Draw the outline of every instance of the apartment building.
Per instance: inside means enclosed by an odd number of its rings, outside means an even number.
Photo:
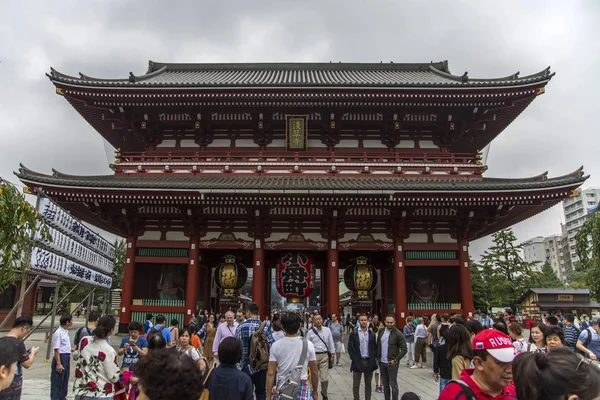
[[[582,190],[578,190],[575,196],[568,198],[563,201],[563,208],[565,219],[566,234],[568,245],[568,250],[570,257],[572,268],[576,269],[579,261],[576,251],[576,236],[579,231],[585,222],[589,217],[589,210],[597,206],[600,199],[600,188],[589,188]]]
[[[564,266],[564,253],[562,245],[562,236],[557,234],[546,237],[538,236],[523,242],[523,246],[524,260],[528,262],[538,262],[532,269],[534,271],[541,272],[544,262],[549,262],[556,275],[563,281],[567,279],[567,272]]]

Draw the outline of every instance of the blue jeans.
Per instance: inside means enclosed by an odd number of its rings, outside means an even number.
[[[451,379],[440,378],[439,381],[439,389],[440,393],[444,390],[445,386],[449,383]]]
[[[70,362],[71,354],[66,354],[60,353],[60,361],[63,367],[64,367],[64,371],[60,374],[56,372],[56,359],[53,357],[52,359],[51,382],[51,391],[50,395],[52,400],[66,400],[68,392],[70,369]]]

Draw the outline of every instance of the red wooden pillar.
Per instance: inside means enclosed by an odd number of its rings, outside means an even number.
[[[121,305],[119,323],[119,332],[127,332],[127,327],[131,320],[131,307],[133,302],[135,275],[136,236],[129,236],[127,239],[123,281],[121,297]]]
[[[459,274],[462,308],[465,316],[474,316],[474,309],[472,293],[472,286],[470,272],[470,263],[468,251],[468,241],[465,237],[458,240],[458,249],[460,265],[459,268]]]
[[[265,305],[265,275],[264,256],[264,252],[262,240],[256,238],[255,243],[255,247],[253,257],[253,274],[252,297],[252,301],[258,305],[259,309],[259,314],[262,319],[267,315],[264,314],[266,310]]]
[[[337,247],[337,241],[333,239],[330,243],[330,247],[328,251],[328,257],[325,277],[327,281],[327,314],[331,314],[336,313],[339,317],[339,253]]]
[[[402,327],[405,325],[405,317],[408,306],[407,304],[406,281],[406,275],[404,262],[403,239],[398,237],[394,239],[393,270],[393,277],[395,289],[395,308],[396,322],[397,326]]]
[[[199,242],[199,237],[191,237],[190,242],[189,259],[188,263],[187,278],[185,300],[186,315],[189,316],[196,311],[197,295],[197,288],[199,276],[199,248],[198,250]]]
[[[380,268],[381,280],[381,290],[382,294],[381,307],[381,313],[382,311],[381,320],[383,321],[389,313],[388,310],[389,297],[387,281],[388,275],[390,270],[386,268]]]

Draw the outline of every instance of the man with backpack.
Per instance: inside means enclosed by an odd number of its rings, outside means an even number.
[[[590,325],[587,329],[582,330],[580,335],[578,339],[576,348],[593,360],[600,360],[600,333],[599,318],[592,318]]]
[[[261,322],[258,316],[259,309],[256,303],[252,302],[247,305],[246,319],[243,323],[239,324],[236,330],[236,336],[242,344],[242,356],[240,364],[240,369],[250,376],[255,392],[256,400],[266,400],[266,378],[269,361],[269,348],[275,342],[265,322]]]
[[[146,338],[149,343],[153,335],[162,335],[166,342],[169,348],[172,340],[170,331],[165,327],[165,318],[163,314],[157,315],[156,320],[156,324],[150,328]]]
[[[321,385],[321,394],[323,400],[328,400],[329,369],[332,368],[334,363],[335,347],[331,330],[323,325],[323,319],[321,315],[317,313],[313,315],[313,327],[307,331],[306,338],[313,343],[315,349],[319,371],[319,381]],[[316,391],[316,386],[312,388]]]
[[[99,317],[97,311],[93,311],[89,313],[89,317],[86,326],[79,328],[76,332],[74,339],[74,345],[77,347],[81,339],[86,336],[91,336],[93,332],[96,328]]]
[[[318,399],[317,391],[311,392],[308,383],[308,372],[310,368],[311,383],[313,388],[317,388],[318,382],[318,366],[314,346],[311,342],[298,336],[301,320],[298,314],[291,312],[286,312],[281,317],[281,323],[286,335],[273,344],[270,353],[267,376],[267,398],[271,399],[274,385],[277,399],[300,400]],[[276,373],[279,381],[274,382]]]

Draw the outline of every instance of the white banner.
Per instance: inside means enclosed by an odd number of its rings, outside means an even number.
[[[31,269],[39,271],[49,275],[53,275],[87,284],[106,288],[110,288],[112,284],[112,278],[104,274],[92,270],[84,266],[52,252],[35,246],[32,251],[30,265]]]
[[[39,232],[36,232],[35,240],[49,249],[54,251],[58,254],[67,256],[88,266],[110,274],[112,274],[114,267],[114,263],[100,254],[93,251],[55,229],[50,227],[49,231],[53,241],[44,241],[40,236]]]
[[[113,245],[99,235],[77,220],[47,197],[40,197],[39,202],[38,211],[42,216],[49,226],[53,227],[80,243],[92,249],[97,251],[112,261],[115,257],[115,249]]]

